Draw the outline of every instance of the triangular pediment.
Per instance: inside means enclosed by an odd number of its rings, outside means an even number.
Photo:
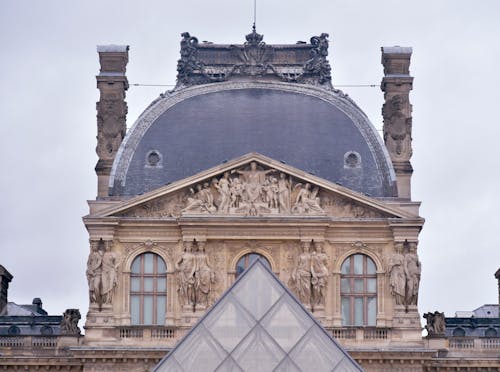
[[[114,216],[121,217],[152,217],[157,218],[191,216],[255,216],[259,217],[284,216],[324,216],[340,218],[394,218],[415,217],[407,212],[385,204],[379,201],[257,153],[251,153],[184,179],[162,187],[99,212],[93,216],[100,217]]]
[[[362,368],[331,337],[300,302],[293,296],[283,284],[261,261],[257,259],[207,312],[190,331],[162,361],[155,367],[154,371],[186,372],[192,371],[362,371]]]

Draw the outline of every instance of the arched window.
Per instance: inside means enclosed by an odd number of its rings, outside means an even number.
[[[466,335],[466,333],[464,329],[459,327],[457,328],[455,328],[452,333],[452,336],[457,337],[465,337]]]
[[[163,259],[155,253],[145,253],[136,257],[132,263],[131,272],[130,297],[131,325],[163,325],[165,317],[167,289],[166,288],[166,265]]]
[[[271,270],[271,266],[269,262],[263,255],[256,253],[250,253],[241,257],[238,261],[236,265],[236,278],[247,268],[254,262],[259,258],[260,258],[263,263]]]
[[[341,267],[341,303],[342,319],[343,325],[350,326],[376,326],[377,292],[377,286],[376,267],[374,261],[364,254],[355,254],[346,258]]]

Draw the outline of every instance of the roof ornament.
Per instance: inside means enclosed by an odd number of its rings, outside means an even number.
[[[311,37],[310,41],[312,48],[310,51],[310,59],[305,63],[304,68],[304,73],[314,74],[319,74],[318,81],[321,85],[331,81],[331,68],[329,63],[327,59],[329,42],[328,40],[329,34],[323,33],[319,36],[315,36]]]
[[[264,44],[262,40],[263,40],[263,35],[257,33],[256,30],[256,26],[254,21],[252,28],[252,32],[251,33],[246,35],[245,37],[247,41],[246,40],[245,45],[256,46],[260,46],[258,45]]]
[[[204,68],[204,64],[200,61],[197,54],[198,50],[198,39],[187,32],[181,33],[182,39],[180,43],[181,47],[181,52],[180,50],[181,57],[178,61],[177,68],[178,73],[177,80],[183,84],[187,85],[191,84],[192,79],[191,74],[196,71],[202,72]]]

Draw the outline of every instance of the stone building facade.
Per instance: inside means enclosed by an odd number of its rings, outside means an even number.
[[[199,43],[197,38],[183,32],[176,87],[152,102],[126,134],[126,95],[127,85],[128,46],[98,46],[101,69],[97,79],[100,99],[97,105],[97,198],[89,202],[89,214],[82,219],[89,233],[89,255],[86,273],[89,285],[89,304],[83,344],[64,349],[72,368],[90,371],[113,370],[147,371],[159,361],[254,260],[260,258],[315,317],[366,371],[428,371],[464,368],[498,368],[498,345],[474,358],[461,349],[462,358],[447,357],[447,337],[422,338],[421,316],[417,308],[421,268],[419,236],[425,220],[419,214],[420,203],[411,199],[412,109],[409,98],[413,80],[409,70],[412,48],[382,47],[384,105],[382,111],[384,122],[382,139],[361,109],[347,95],[333,87],[328,54],[328,34],[315,36],[307,43],[268,46],[254,28],[242,45]],[[46,366],[62,364],[48,359]]]

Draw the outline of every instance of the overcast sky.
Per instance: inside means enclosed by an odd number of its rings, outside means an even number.
[[[14,276],[8,298],[17,303],[31,303],[33,297],[41,297],[45,308],[52,314],[60,314],[67,308],[79,308],[84,315],[89,307],[85,271],[88,252],[88,235],[80,218],[89,212],[85,201],[96,197],[95,153],[96,119],[95,103],[98,99],[95,78],[99,68],[96,44],[130,44],[128,75],[129,83],[174,84],[181,32],[187,31],[203,40],[221,43],[240,43],[250,30],[253,16],[253,0],[173,1],[51,1],[0,0],[0,98],[1,158],[0,261]],[[500,75],[498,69],[500,58],[500,1],[337,1],[259,0],[257,12],[257,29],[267,43],[293,43],[327,31],[330,35],[330,60],[334,85],[379,84],[383,74],[380,58],[380,46],[413,46],[414,52],[410,69],[415,79],[410,99],[413,105],[413,199],[422,201],[421,214],[427,221],[420,236],[419,253],[423,268],[419,304],[420,312],[439,310],[452,317],[457,310],[472,310],[484,304],[497,302],[496,281],[493,274],[500,266],[499,218],[500,202],[499,148],[500,124],[498,119]],[[378,128],[382,127],[381,110],[383,95],[379,88],[341,88],[353,98]],[[129,127],[152,100],[168,88],[131,86],[127,94]]]

